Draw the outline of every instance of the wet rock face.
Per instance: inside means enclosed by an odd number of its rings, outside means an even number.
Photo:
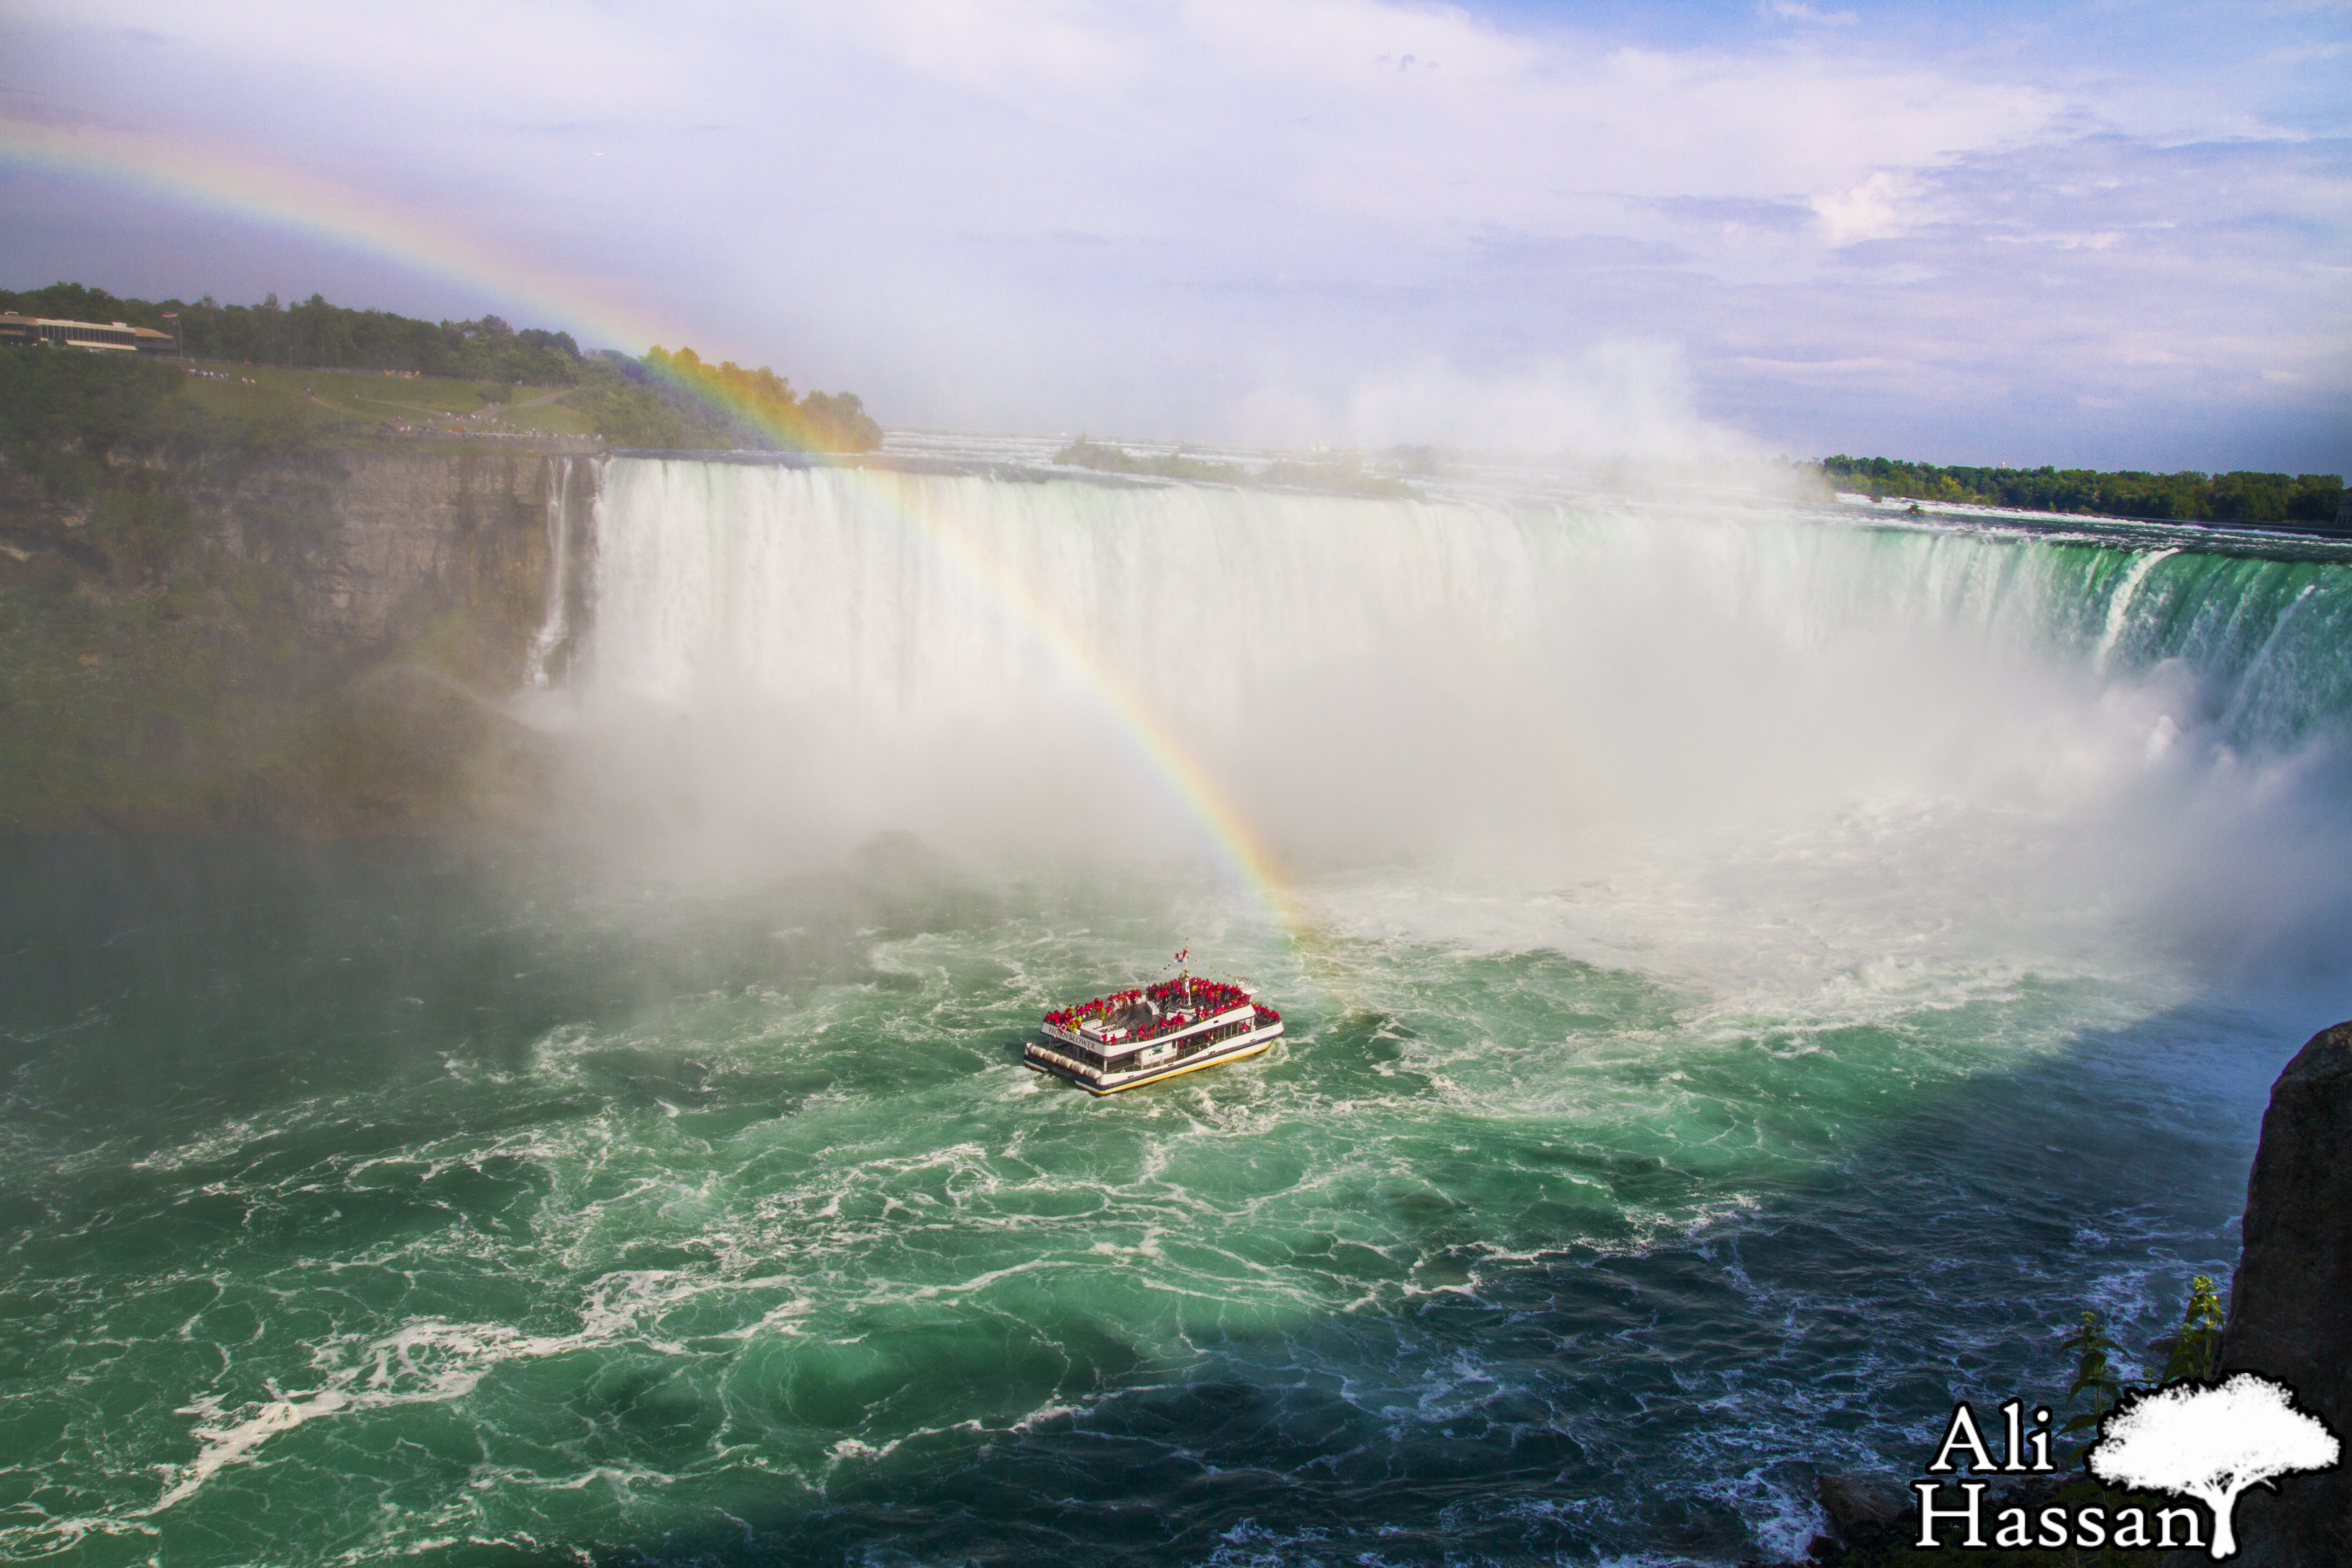
[[[304,636],[323,645],[373,648],[421,637],[434,616],[459,611],[496,649],[501,673],[510,676],[541,610],[546,590],[548,497],[561,461],[535,452],[360,451],[331,454],[241,471],[232,483],[202,494],[233,552],[271,559],[288,570],[298,588],[291,608]]]
[[[2243,1248],[2231,1289],[2220,1361],[2223,1371],[2257,1371],[2283,1381],[2352,1448],[2352,1021],[2315,1035],[2274,1083],[2252,1174],[2242,1226]],[[2258,1488],[2242,1495],[2236,1519],[2246,1568],[2298,1568],[2304,1564],[2352,1563],[2352,1462],[2326,1473],[2283,1477],[2275,1495]]]

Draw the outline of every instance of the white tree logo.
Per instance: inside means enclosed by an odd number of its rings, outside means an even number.
[[[2296,1408],[2291,1389],[2257,1373],[2240,1373],[2216,1385],[2186,1381],[2127,1397],[2104,1423],[2102,1438],[2087,1454],[2088,1468],[2104,1482],[2195,1498],[2210,1508],[2216,1521],[2210,1553],[2218,1561],[2236,1552],[2231,1513],[2240,1492],[2285,1473],[2330,1469],[2341,1456],[2338,1440],[2320,1418]]]

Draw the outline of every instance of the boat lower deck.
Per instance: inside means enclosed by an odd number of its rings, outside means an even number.
[[[1269,1047],[1283,1033],[1283,1024],[1277,1020],[1191,1054],[1120,1071],[1097,1068],[1040,1041],[1031,1041],[1024,1049],[1024,1063],[1033,1069],[1064,1079],[1099,1097],[1257,1055]]]

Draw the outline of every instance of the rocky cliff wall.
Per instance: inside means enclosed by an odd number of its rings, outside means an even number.
[[[193,478],[188,489],[213,514],[215,542],[235,558],[280,561],[295,581],[294,610],[306,635],[322,645],[368,651],[417,637],[435,614],[462,608],[478,617],[485,648],[484,679],[522,679],[521,660],[544,611],[551,556],[551,502],[567,500],[579,510],[587,500],[576,486],[562,496],[571,468],[594,459],[523,450],[409,449],[334,453]],[[289,512],[303,524],[289,550]]]
[[[2234,1279],[2219,1361],[2224,1372],[2254,1371],[2282,1380],[2295,1390],[2305,1406],[2325,1419],[2349,1451],[2331,1472],[2283,1476],[2274,1493],[2257,1488],[2243,1494],[2238,1505],[2237,1530],[2244,1568],[2305,1568],[2319,1564],[2352,1564],[2352,1021],[2315,1035],[2287,1065],[2274,1084],[2250,1181],[2242,1227],[2243,1249]]]
[[[117,827],[210,832],[252,826],[320,834],[441,830],[486,817],[510,823],[528,818],[541,746],[503,711],[502,700],[569,651],[545,645],[552,566],[562,531],[585,542],[598,458],[564,451],[451,445],[217,458],[142,473],[76,508],[13,491],[0,502],[0,828],[39,832]],[[569,551],[565,620],[574,636],[585,624],[585,549]]]

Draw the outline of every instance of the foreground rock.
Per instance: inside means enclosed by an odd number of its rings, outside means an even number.
[[[1912,1496],[1898,1484],[1882,1478],[1845,1474],[1826,1474],[1816,1477],[1816,1492],[1839,1541],[1851,1549],[1869,1552],[1889,1552],[1908,1542],[1912,1520]]]
[[[2231,1289],[2220,1360],[2222,1371],[2256,1371],[2284,1381],[2348,1445],[2352,1445],[2352,1021],[2320,1032],[2293,1058],[2274,1084],[2249,1184],[2242,1230],[2243,1248]],[[2300,1568],[2305,1564],[2352,1563],[2352,1462],[2326,1473],[2284,1477],[2275,1494],[2258,1488],[2242,1494],[2235,1517],[2243,1568]]]

